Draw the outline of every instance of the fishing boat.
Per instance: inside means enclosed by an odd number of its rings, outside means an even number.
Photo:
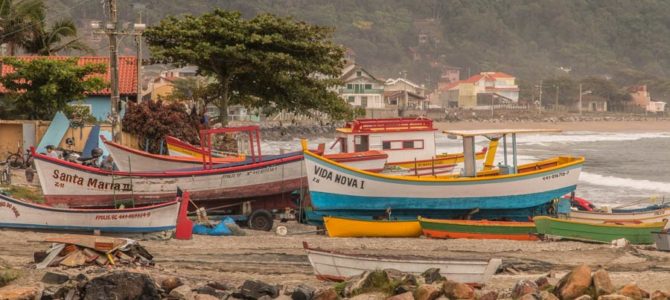
[[[426,175],[443,174],[452,172],[456,164],[463,162],[464,158],[463,153],[445,154],[447,153],[437,154],[436,149],[435,134],[437,130],[433,125],[433,121],[426,118],[393,118],[389,119],[358,119],[347,123],[345,127],[337,129],[338,136],[329,149],[335,148],[342,154],[346,153],[350,154],[374,150],[382,151],[389,155],[383,173],[399,175]],[[476,153],[477,159],[483,159],[486,153],[486,148]]]
[[[33,152],[37,172],[45,199],[47,204],[74,207],[112,207],[115,201],[131,200],[136,205],[156,203],[170,200],[178,187],[189,190],[192,201],[204,206],[220,206],[226,209],[249,202],[249,207],[242,207],[247,211],[261,209],[269,210],[295,206],[290,193],[306,187],[302,152],[296,152],[279,155],[261,155],[260,143],[256,139],[251,145],[251,155],[247,156],[244,162],[224,164],[214,164],[212,157],[206,157],[203,165],[198,168],[156,172],[134,172],[108,171],[72,163]],[[232,131],[236,128],[206,129],[206,135]],[[257,125],[235,129],[251,132],[258,130]]]
[[[485,284],[503,263],[501,259],[494,258],[487,260],[471,259],[440,259],[424,258],[420,259],[366,255],[349,254],[312,248],[304,241],[303,246],[307,252],[309,261],[313,268],[316,276],[319,280],[341,281],[349,277],[358,275],[366,271],[393,269],[404,273],[419,274],[431,268],[439,268],[441,275],[454,281],[479,285]]]
[[[311,202],[311,210],[306,212],[309,223],[320,223],[323,216],[339,216],[370,219],[391,210],[395,218],[414,220],[420,215],[429,218],[441,218],[460,219],[466,217],[473,219],[494,219],[501,218],[525,222],[529,217],[569,211],[569,202],[557,200],[565,194],[575,190],[584,159],[583,157],[561,156],[521,165],[517,163],[516,135],[524,133],[557,132],[556,130],[544,130],[516,129],[512,130],[451,131],[447,134],[463,137],[465,157],[463,173],[459,175],[437,176],[396,176],[367,172],[351,168],[310,152],[303,141]],[[474,144],[475,136],[485,136],[491,139],[503,139],[504,160],[496,169],[477,171]],[[508,165],[506,140],[509,134],[512,139],[512,164]],[[491,165],[495,153],[489,151],[484,164]]]
[[[665,222],[635,224],[627,223],[609,223],[597,224],[573,221],[543,216],[539,216],[534,218],[538,234],[568,239],[605,243],[609,243],[614,240],[624,238],[633,244],[654,244],[652,232],[660,231],[665,227]]]
[[[657,206],[656,209],[644,210],[640,210],[636,209],[629,212],[619,210],[618,212],[590,211],[571,211],[568,215],[568,219],[572,221],[597,224],[617,222],[622,223],[654,223],[665,222],[666,220],[670,220],[670,207],[658,208]],[[670,224],[666,224],[666,226],[670,226]]]
[[[496,239],[519,240],[538,240],[534,222],[528,222],[500,221],[476,220],[440,220],[424,218],[419,217],[419,222],[424,235],[431,238],[445,238],[456,239],[460,238],[471,239]]]
[[[198,158],[187,156],[178,156],[158,155],[135,149],[107,140],[104,136],[100,136],[110,153],[119,171],[147,172],[172,170],[190,168],[195,168],[202,167],[203,163],[203,157]],[[239,155],[235,156],[213,157],[213,164],[222,164],[240,162],[244,162],[246,158],[245,155]]]
[[[323,217],[324,223],[327,232],[330,237],[417,237],[421,235],[421,228],[418,221],[414,220],[367,220],[347,218],[331,217]]]
[[[188,204],[188,196],[185,192],[183,196],[179,196],[171,201],[155,205],[134,208],[114,209],[69,209],[37,204],[17,199],[0,194],[0,228],[31,229],[51,231],[80,231],[93,232],[97,230],[103,233],[143,233],[175,230],[179,212],[181,218],[186,218],[186,209],[180,210],[180,206],[186,208]]]

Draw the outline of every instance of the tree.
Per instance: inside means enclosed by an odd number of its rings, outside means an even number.
[[[624,88],[620,88],[614,83],[608,79],[597,77],[589,77],[582,80],[583,90],[590,90],[593,95],[601,97],[608,100],[608,107],[614,110],[622,110],[625,104],[631,100],[631,96]]]
[[[168,96],[168,100],[193,100],[203,109],[209,104],[221,97],[219,88],[215,81],[205,77],[198,76],[194,77],[178,78],[173,81],[173,92]]]
[[[332,90],[341,83],[338,79],[343,65],[343,49],[331,41],[333,29],[295,21],[291,18],[282,18],[269,14],[261,14],[251,19],[245,19],[237,12],[217,10],[200,16],[168,17],[146,31],[145,36],[153,55],[161,60],[182,65],[189,64],[196,65],[202,74],[216,78],[215,86],[221,96],[215,101],[220,113],[220,120],[225,126],[228,121],[228,105],[242,104],[248,107],[262,108],[267,111],[273,112],[282,110],[310,115],[315,110],[326,112],[334,119],[345,118],[350,111],[349,106]]]
[[[29,36],[21,43],[26,52],[41,55],[50,56],[65,50],[77,50],[90,53],[93,50],[80,40],[77,36],[77,30],[73,20],[62,20],[52,23],[50,29],[46,23],[45,16],[42,16],[39,20],[35,20],[31,25]]]
[[[176,102],[168,103],[159,100],[157,101],[145,101],[139,104],[129,103],[123,119],[122,126],[124,131],[138,136],[140,141],[139,147],[146,149],[150,152],[155,153],[159,153],[161,148],[161,144],[166,135],[174,136],[190,143],[195,144],[199,144],[199,119],[197,115],[193,113],[187,113],[184,105]]]
[[[1,60],[3,64],[10,65],[15,71],[0,77],[0,82],[9,92],[9,97],[16,115],[32,119],[51,119],[57,111],[65,109],[69,102],[83,99],[86,93],[103,89],[106,85],[102,78],[90,75],[106,73],[106,68],[105,64],[89,64],[81,66],[77,65],[78,58],[62,60],[42,59],[24,60],[8,57]]]
[[[28,39],[33,22],[40,19],[41,16],[44,16],[45,7],[42,0],[0,0],[0,44],[7,44],[9,55],[12,56],[16,53],[17,48],[23,44],[26,39]]]

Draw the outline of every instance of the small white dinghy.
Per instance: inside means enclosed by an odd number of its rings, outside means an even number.
[[[440,274],[450,280],[469,284],[484,285],[502,264],[502,260],[497,258],[486,260],[479,260],[451,259],[447,260],[435,259],[402,259],[378,256],[346,254],[309,247],[306,241],[302,245],[308,254],[308,258],[317,278],[322,280],[341,281],[349,277],[358,275],[366,271],[390,269],[394,269],[405,273],[420,274],[431,268],[440,268]]]

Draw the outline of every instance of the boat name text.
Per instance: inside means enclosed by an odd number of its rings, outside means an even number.
[[[55,182],[55,186],[58,187],[63,188],[65,183],[69,183],[77,185],[82,186],[86,185],[86,187],[102,190],[129,191],[133,190],[131,184],[127,183],[117,183],[107,182],[93,178],[85,178],[76,174],[68,174],[56,169],[53,173],[52,177],[59,181]]]
[[[314,177],[313,180],[318,183],[320,178],[338,183],[344,186],[345,185],[349,187],[355,188],[364,189],[364,185],[365,181],[360,179],[360,181],[356,178],[348,177],[323,168],[318,166],[315,166],[314,174],[321,178]]]
[[[11,203],[3,201],[4,202],[0,202],[0,208],[5,207],[9,209],[13,212],[14,216],[18,218],[20,215],[20,214],[16,206]]]
[[[558,178],[563,177],[569,174],[571,172],[568,170],[564,171],[562,171],[557,173],[545,176],[542,177],[542,178],[544,181]]]
[[[145,218],[149,218],[150,216],[150,212],[139,212],[139,213],[117,214],[101,215],[97,215],[95,216],[95,220],[115,220],[132,219]]]

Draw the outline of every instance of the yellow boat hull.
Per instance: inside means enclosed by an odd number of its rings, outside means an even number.
[[[410,221],[367,220],[352,219],[348,218],[328,217],[323,217],[324,224],[326,228],[327,232],[330,237],[416,237],[420,236],[422,232],[418,220]]]
[[[424,169],[433,168],[431,167],[439,168],[445,166],[449,166],[464,162],[464,157],[462,153],[456,154],[438,155],[435,159],[406,162],[388,163],[388,165],[404,168],[411,169],[415,168]],[[486,152],[479,152],[475,155],[477,160],[481,160],[485,158]]]

